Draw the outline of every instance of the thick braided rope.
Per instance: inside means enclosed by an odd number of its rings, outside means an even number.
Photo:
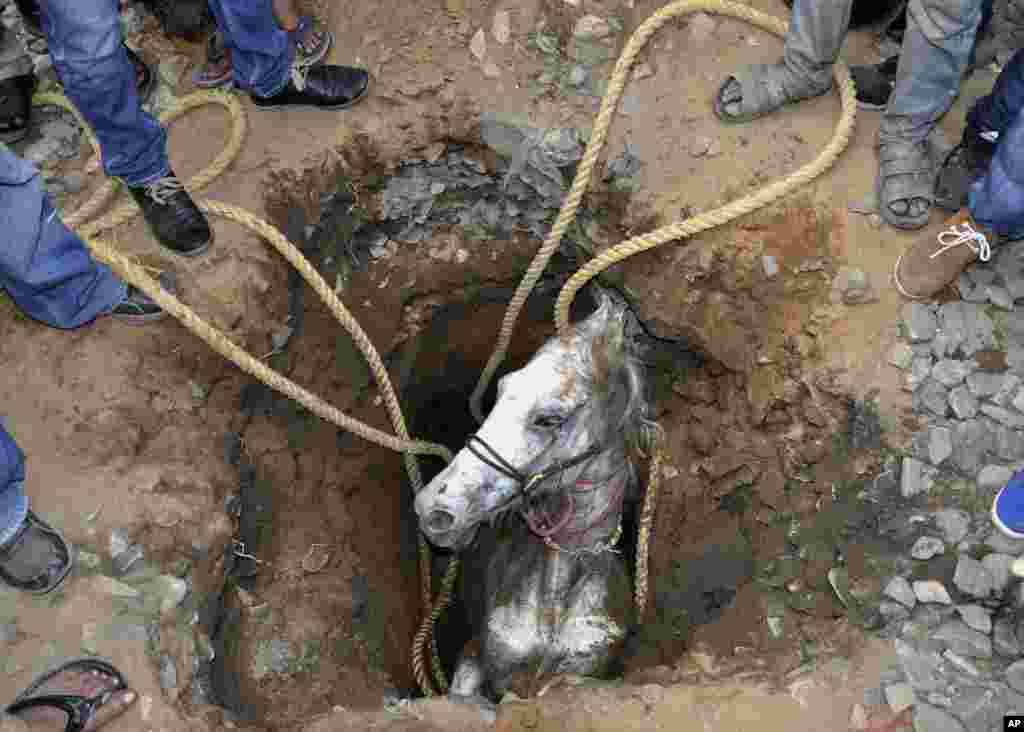
[[[694,12],[702,11],[738,18],[782,37],[789,26],[780,19],[729,0],[680,0],[662,8],[647,19],[632,35],[617,63],[595,122],[591,137],[563,206],[546,240],[529,267],[507,309],[495,349],[480,378],[470,401],[471,410],[478,421],[482,422],[481,400],[495,372],[505,357],[518,314],[572,221],[589,185],[593,169],[603,147],[630,70],[638,55],[653,34],[671,19]],[[825,151],[811,163],[782,181],[774,183],[755,194],[717,209],[630,240],[598,256],[566,283],[558,298],[555,314],[557,330],[562,334],[568,326],[568,310],[572,299],[585,282],[610,265],[639,251],[722,224],[767,204],[824,172],[848,143],[856,111],[852,82],[845,66],[838,62],[833,66],[843,105],[843,113],[833,137]],[[613,251],[617,259],[609,257]]]
[[[140,213],[139,208],[129,201],[101,219],[90,221],[116,192],[116,184],[109,180],[77,211],[63,218],[68,227],[75,227],[98,260],[107,264],[118,275],[144,293],[220,354],[263,382],[301,404],[314,414],[369,441],[402,453],[412,486],[417,493],[422,487],[422,477],[414,454],[433,454],[449,462],[452,458],[450,451],[441,445],[410,439],[398,401],[383,363],[367,335],[318,273],[278,229],[243,209],[213,201],[202,201],[198,204],[204,211],[232,220],[261,235],[278,250],[325,302],[337,320],[345,327],[368,362],[383,396],[390,417],[398,437],[391,436],[351,418],[251,356],[173,296],[165,291],[137,264],[97,237],[99,233],[124,223]],[[176,107],[161,116],[161,123],[166,124],[200,106],[216,104],[226,107],[232,122],[229,143],[213,163],[190,180],[186,186],[193,191],[199,190],[223,173],[240,152],[246,129],[245,115],[235,97],[221,92],[199,92],[181,99]],[[458,561],[450,562],[437,604],[432,599],[429,548],[421,533],[418,545],[420,558],[421,588],[425,617],[432,617],[431,626],[449,602],[458,568]],[[100,151],[94,133],[71,101],[59,94],[39,94],[32,99],[35,106],[56,105],[73,112],[95,153],[85,172],[99,169]],[[432,666],[442,692],[447,688],[435,640],[431,636]],[[417,679],[427,695],[432,693],[429,678],[418,672]],[[417,658],[422,652],[422,641],[414,650]]]

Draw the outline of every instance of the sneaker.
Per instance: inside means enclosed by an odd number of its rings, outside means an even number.
[[[894,88],[899,61],[899,56],[892,56],[881,63],[871,66],[852,66],[850,71],[855,87],[858,108],[872,110],[883,110],[887,105]]]
[[[143,215],[160,244],[175,254],[191,257],[200,255],[208,249],[212,240],[212,234],[207,220],[177,177],[170,171],[167,175],[152,183],[138,187],[126,186],[142,210]]]
[[[930,298],[955,280],[974,260],[989,261],[996,238],[992,233],[978,226],[973,220],[966,207],[946,222],[945,228],[940,232],[921,237],[898,257],[894,270],[894,279],[897,289],[905,296],[912,299]]]
[[[997,145],[998,133],[982,131],[969,124],[964,131],[961,141],[948,154],[940,167],[936,180],[934,201],[937,206],[949,211],[957,211],[966,206],[971,185],[988,171]]]
[[[111,311],[111,316],[116,319],[133,324],[141,324],[163,319],[166,315],[165,311],[143,292],[133,286],[129,285],[125,299]]]
[[[1018,471],[1011,478],[1007,484],[999,492],[993,501],[991,512],[991,519],[997,530],[1006,536],[1013,539],[1024,539],[1024,471]]]
[[[297,27],[288,33],[295,48],[295,63],[300,66],[311,67],[320,64],[330,51],[334,41],[334,35],[329,31],[318,29],[316,20],[309,16],[302,16]]]
[[[311,107],[328,110],[345,109],[362,100],[366,95],[369,84],[369,74],[364,70],[352,67],[335,65],[324,65],[308,68],[295,65],[290,80],[283,90],[269,97],[252,96],[255,106],[260,109],[271,109],[287,107]]]

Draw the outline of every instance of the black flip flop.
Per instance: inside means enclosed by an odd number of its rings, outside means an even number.
[[[110,701],[114,694],[128,689],[127,683],[120,671],[110,663],[98,658],[82,657],[69,660],[36,678],[4,711],[8,714],[15,715],[33,708],[43,707],[59,709],[67,713],[67,722],[64,732],[81,732],[93,717],[97,709]],[[89,698],[76,694],[47,694],[35,695],[36,691],[55,676],[68,670],[97,671],[115,680],[115,687]]]
[[[64,580],[73,566],[73,555],[71,546],[60,533],[36,515],[33,511],[29,510],[25,520],[20,529],[6,549],[0,550],[0,558],[12,552],[14,546],[18,544],[25,533],[29,531],[36,531],[48,537],[54,544],[63,563],[61,567],[46,580],[24,581],[13,576],[0,565],[0,581],[16,589],[35,595],[44,595],[56,589]]]

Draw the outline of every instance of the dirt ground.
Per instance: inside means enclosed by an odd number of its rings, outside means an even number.
[[[142,703],[112,729],[183,730],[253,724],[295,729],[319,713],[309,730],[470,728],[478,718],[440,703],[397,712],[374,712],[385,694],[412,688],[406,655],[421,611],[398,516],[403,512],[402,464],[395,454],[357,439],[339,440],[336,429],[300,414],[241,414],[238,397],[249,380],[173,321],[136,329],[105,320],[73,332],[54,332],[24,318],[6,297],[0,297],[0,412],[28,458],[27,489],[35,506],[77,545],[103,559],[111,529],[124,528],[163,572],[189,561],[194,593],[214,591],[223,566],[200,550],[227,543],[238,530],[224,510],[224,500],[238,492],[239,472],[224,459],[224,435],[240,433],[244,453],[272,494],[273,521],[258,558],[268,563],[251,584],[225,598],[239,618],[240,642],[221,649],[246,682],[235,694],[258,718],[233,720],[190,699],[191,660],[203,653],[181,611],[164,615],[158,648],[97,633],[119,609],[102,575],[79,570],[59,597],[32,601],[0,591],[0,614],[18,618],[19,636],[0,666],[0,700],[12,697],[47,659],[88,649],[114,658],[142,695]],[[239,159],[202,194],[271,217],[266,200],[297,200],[329,190],[338,160],[358,158],[360,141],[369,139],[381,157],[412,155],[439,141],[471,137],[478,111],[520,115],[534,125],[590,127],[598,105],[587,96],[532,95],[528,83],[542,67],[526,36],[541,21],[564,35],[584,12],[623,20],[615,52],[631,30],[660,5],[652,0],[533,0],[359,3],[341,0],[320,8],[338,39],[331,60],[365,66],[375,74],[371,99],[346,113],[257,112],[245,101],[250,128]],[[767,632],[757,588],[747,581],[731,604],[709,623],[650,638],[626,678],[643,685],[553,692],[539,702],[502,706],[501,729],[681,729],[682,719],[730,729],[756,716],[767,729],[845,729],[852,705],[893,659],[888,643],[865,640],[834,600],[786,621],[796,628],[780,641]],[[643,163],[639,188],[619,222],[635,233],[726,201],[805,164],[827,143],[840,109],[836,94],[799,104],[749,126],[724,127],[713,118],[708,101],[727,69],[775,59],[781,42],[732,20],[722,20],[709,38],[697,38],[681,22],[663,30],[641,56],[654,73],[626,88],[635,105],[614,124],[607,149],[614,156],[629,142]],[[749,387],[712,363],[688,381],[717,384],[710,399],[688,388],[663,390],[658,409],[669,436],[670,467],[655,535],[655,580],[743,533],[756,548],[749,560],[765,561],[784,545],[783,527],[713,509],[750,477],[713,463],[730,449],[729,437],[710,448],[692,437],[713,421],[723,434],[742,437],[743,466],[755,465],[761,509],[804,517],[832,500],[831,484],[877,472],[879,456],[835,454],[829,417],[798,442],[817,447],[815,475],[796,493],[783,489],[791,477],[777,450],[786,428],[755,430],[736,408]],[[820,285],[802,299],[785,290],[762,295],[773,303],[761,325],[778,334],[815,316],[822,324],[816,366],[836,372],[839,393],[877,400],[890,445],[905,439],[910,403],[885,355],[896,338],[900,298],[890,283],[895,256],[916,234],[898,233],[846,209],[873,191],[878,113],[859,112],[854,138],[836,166],[802,193],[793,216],[824,215],[829,228],[824,242],[784,218],[761,219],[766,249],[786,266],[818,253],[865,272],[880,299],[858,307],[830,307]],[[468,295],[467,284],[512,288],[539,241],[468,242],[427,241],[355,275],[341,296],[383,354],[407,337],[411,314]],[[194,262],[164,257],[138,221],[117,230],[116,242],[143,261],[176,271],[182,298],[258,356],[287,317],[286,269],[272,250],[238,225],[217,221],[214,251]],[[359,356],[322,307],[310,305],[300,350],[270,364],[362,421],[391,431]],[[170,131],[170,154],[179,176],[190,177],[220,150],[227,130],[223,114],[202,110],[176,123]],[[624,270],[661,299],[681,290],[668,246]],[[284,635],[301,651],[300,663],[284,673],[251,673],[271,639]],[[418,364],[440,372],[449,350],[458,350],[468,371],[485,362],[493,337],[484,335],[432,353]],[[979,71],[942,125],[949,140],[957,139],[965,106],[991,83],[992,74]],[[494,333],[504,307],[492,305],[459,323],[466,333]],[[852,33],[844,55],[850,62],[875,62],[870,32]],[[178,692],[161,691],[156,660],[162,652],[177,659]],[[471,251],[467,262],[453,263],[421,255],[454,243]],[[489,32],[497,10],[511,14],[511,42],[500,45]],[[361,600],[356,577],[369,577],[371,624],[356,627]],[[524,359],[549,331],[531,325],[511,359]],[[489,31],[485,65],[470,54],[469,40],[480,27]],[[828,595],[821,583],[827,561],[795,579]],[[785,677],[806,663],[808,646],[822,664],[795,683]],[[694,158],[692,141],[713,137],[721,154]],[[201,47],[154,42],[150,55],[170,46],[199,60]],[[753,0],[754,7],[786,17],[782,1]],[[311,572],[302,562],[320,550],[328,561]],[[851,575],[866,575],[862,557],[849,557]],[[717,680],[723,669],[748,680],[733,685]],[[574,699],[585,699],[573,717],[562,713]],[[826,398],[828,415],[843,402]]]

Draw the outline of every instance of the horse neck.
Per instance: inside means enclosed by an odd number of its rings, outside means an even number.
[[[570,550],[581,550],[595,547],[611,539],[619,527],[625,492],[632,477],[631,467],[626,459],[624,446],[607,450],[588,463],[583,465],[574,475],[567,475],[562,489],[571,494],[575,505],[567,524],[549,538],[560,547]]]

